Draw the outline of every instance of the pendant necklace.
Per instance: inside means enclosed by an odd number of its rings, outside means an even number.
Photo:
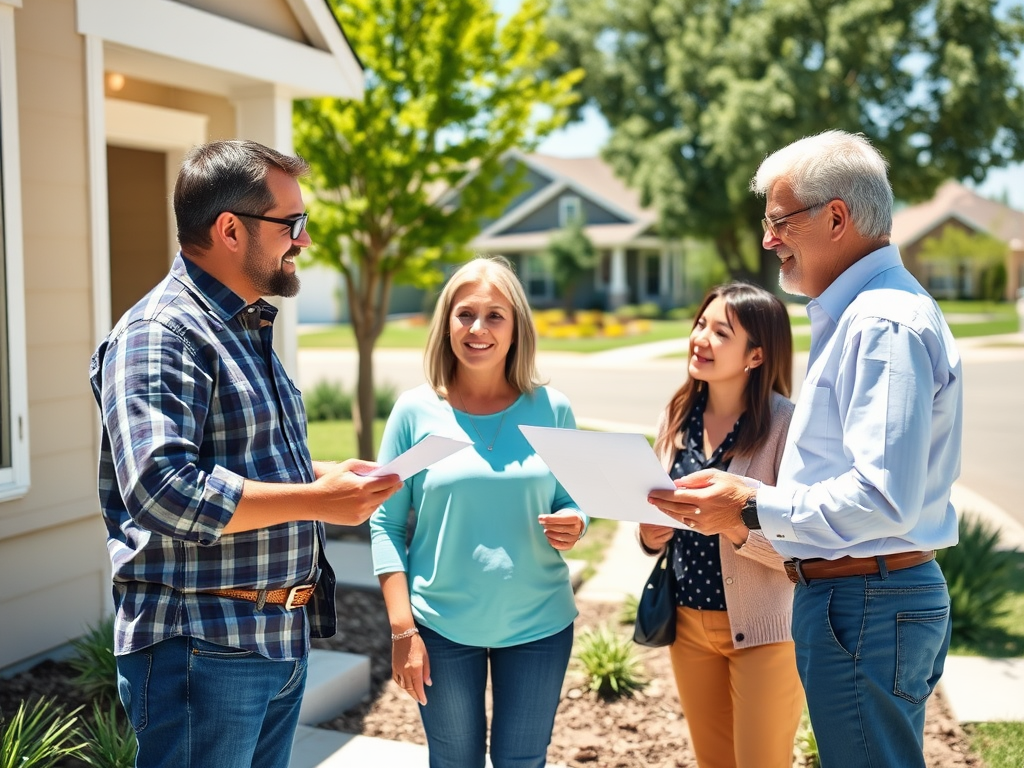
[[[502,410],[498,426],[493,438],[488,446],[471,415],[467,410],[460,390],[456,392],[459,396],[461,409],[466,415],[474,431],[489,452],[492,451],[494,445],[500,433],[508,407]]]

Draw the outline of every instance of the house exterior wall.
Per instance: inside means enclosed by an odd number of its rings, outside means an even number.
[[[96,496],[95,409],[88,381],[88,363],[93,350],[89,232],[88,176],[86,146],[84,42],[76,32],[74,0],[31,0],[15,13],[19,129],[21,153],[31,486],[24,498],[0,503],[0,668],[62,644],[102,617],[109,602],[109,569]]]
[[[555,230],[562,228],[562,224],[559,220],[559,198],[566,195],[576,196],[574,192],[567,192],[549,201],[516,223],[503,230],[504,234],[515,234],[540,231]],[[587,225],[624,223],[623,219],[600,207],[585,198],[580,197],[580,202]]]

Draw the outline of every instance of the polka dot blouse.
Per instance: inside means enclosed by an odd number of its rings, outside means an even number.
[[[671,543],[671,556],[676,578],[676,601],[679,606],[702,610],[726,610],[718,536],[707,536],[691,530],[677,529]],[[722,456],[735,444],[743,419],[742,415],[730,432],[709,458],[704,456],[703,441],[704,426],[703,418],[707,400],[706,389],[695,403],[687,421],[682,428],[684,432],[683,447],[678,451],[669,475],[674,480],[700,470],[712,468],[727,470],[729,461]]]

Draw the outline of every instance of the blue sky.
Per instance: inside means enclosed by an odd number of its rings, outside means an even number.
[[[548,137],[537,149],[540,153],[563,157],[596,156],[610,134],[609,125],[595,108],[587,108],[582,121],[569,125]],[[977,186],[979,193],[991,197],[1000,197],[1006,192],[1011,206],[1024,211],[1024,164],[1016,164],[1007,168],[991,170],[983,183]],[[521,0],[494,0],[495,7],[502,13],[513,12],[520,4]],[[1024,83],[1024,63],[1019,63],[1020,80]]]

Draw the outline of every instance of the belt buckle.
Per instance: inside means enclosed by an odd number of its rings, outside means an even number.
[[[292,610],[301,606],[294,603],[295,600],[298,596],[299,591],[311,588],[313,585],[301,585],[290,588],[284,604],[285,609]]]
[[[798,578],[798,583],[803,586],[808,586],[808,581],[803,572],[803,561],[798,558],[792,558],[790,562],[792,563]]]

